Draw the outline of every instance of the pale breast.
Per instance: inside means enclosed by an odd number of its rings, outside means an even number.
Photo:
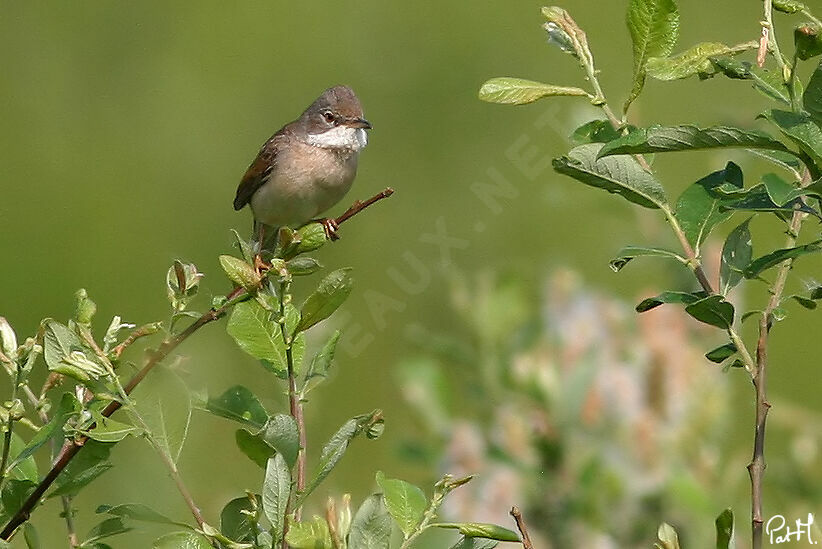
[[[348,154],[341,155],[333,150],[293,141],[287,151],[282,151],[278,156],[276,166],[267,182],[256,191],[251,200],[251,207],[257,220],[272,226],[288,225],[293,226],[301,225],[321,214],[341,200],[350,189],[356,174],[358,153],[352,151]]]

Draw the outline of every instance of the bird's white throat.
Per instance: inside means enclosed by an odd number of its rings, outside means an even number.
[[[363,149],[367,143],[367,134],[364,128],[353,128],[346,126],[337,126],[323,133],[315,134],[308,134],[306,141],[308,144],[324,148],[343,149],[348,149],[357,152]]]

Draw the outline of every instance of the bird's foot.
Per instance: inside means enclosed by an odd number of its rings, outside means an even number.
[[[340,237],[337,232],[339,225],[334,218],[324,218],[319,221],[323,226],[325,230],[326,235],[328,239],[334,241],[339,239]]]
[[[253,261],[253,267],[258,276],[262,277],[264,274],[272,268],[271,264],[264,261],[260,255],[261,254],[255,254]]]

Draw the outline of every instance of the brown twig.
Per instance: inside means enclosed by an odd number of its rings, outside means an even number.
[[[341,225],[341,224],[360,212],[378,201],[391,196],[395,191],[389,187],[363,202],[358,200],[341,215],[335,219],[336,225]]]
[[[220,308],[212,308],[192,323],[182,332],[166,340],[154,352],[149,352],[143,366],[129,381],[123,389],[128,396],[153,368],[190,336],[202,327],[223,317],[232,306],[247,296],[245,288],[237,287],[226,296],[226,301]],[[8,540],[19,526],[28,520],[32,511],[44,494],[87,441],[88,437],[82,437],[72,440],[67,440],[63,445],[52,467],[19,509],[12,517],[0,533],[0,539]],[[336,220],[339,225],[374,203],[393,194],[393,189],[387,188],[364,202],[357,201]],[[119,401],[111,401],[102,412],[102,417],[109,417],[123,406]]]
[[[158,323],[150,323],[139,327],[131,332],[122,342],[113,348],[111,352],[115,359],[119,359],[125,349],[135,342],[139,338],[155,334],[158,330]]]
[[[516,525],[521,534],[521,543],[524,549],[534,549],[528,533],[527,528],[520,510],[517,506],[513,506],[510,512],[516,523]]]
[[[789,259],[781,264],[774,282],[770,289],[771,296],[760,318],[756,357],[756,369],[752,379],[755,390],[756,400],[755,429],[752,460],[747,467],[751,482],[751,506],[752,546],[756,549],[763,547],[763,480],[766,463],[764,455],[767,416],[771,406],[767,398],[767,371],[768,361],[767,348],[773,310],[779,306],[793,261]],[[789,228],[785,248],[795,247],[803,220],[807,215],[797,209],[793,214]],[[807,185],[810,181],[810,176],[806,169],[803,175],[802,186]]]

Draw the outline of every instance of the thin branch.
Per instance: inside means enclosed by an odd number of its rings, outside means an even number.
[[[335,219],[336,224],[340,225],[349,219],[378,201],[391,196],[395,191],[389,187],[363,202],[358,200],[341,215]]]
[[[111,352],[115,359],[119,359],[122,354],[125,350],[128,347],[140,338],[158,333],[157,332],[158,323],[150,323],[139,327],[130,333],[121,343],[114,347]]]
[[[528,533],[527,528],[521,513],[518,507],[514,505],[510,512],[516,523],[517,527],[520,532],[522,538],[521,541],[523,549],[534,549]]]
[[[209,310],[191,324],[182,332],[162,343],[158,349],[148,354],[141,370],[131,378],[123,389],[128,396],[153,368],[189,337],[202,327],[223,317],[237,303],[250,297],[244,288],[238,287],[225,296],[227,300],[222,306]],[[66,440],[54,463],[49,471],[0,533],[0,539],[8,540],[19,526],[28,520],[32,511],[44,494],[87,441],[88,437],[80,437],[75,440]],[[358,201],[335,221],[340,225],[372,204],[393,194],[393,190],[388,188],[364,202]],[[103,417],[109,417],[123,406],[119,401],[112,401],[102,412]]]
[[[764,453],[767,416],[771,407],[767,397],[768,340],[772,321],[772,313],[780,304],[789,272],[794,261],[790,258],[781,264],[774,282],[770,289],[771,296],[760,318],[756,358],[756,369],[753,377],[756,399],[755,429],[752,460],[747,467],[751,483],[751,510],[752,546],[756,549],[763,547],[763,481],[766,464]],[[790,248],[796,245],[801,226],[806,214],[796,209],[793,214],[789,228],[785,247]],[[803,186],[808,184],[811,178],[806,170],[803,179]]]
[[[305,475],[307,455],[306,450],[306,444],[307,440],[302,405],[296,387],[296,378],[294,369],[293,352],[292,348],[293,339],[288,333],[286,318],[286,306],[291,302],[290,287],[290,278],[285,278],[280,282],[279,301],[280,317],[279,321],[282,337],[286,352],[288,389],[290,413],[297,425],[299,445],[297,460],[296,491],[293,493],[298,493],[305,488]],[[288,531],[288,523],[284,527],[282,543],[282,548],[287,549],[288,545],[285,538]],[[294,510],[295,521],[299,522],[301,515],[301,507]],[[286,509],[286,516],[290,516],[293,499],[289,499]]]

